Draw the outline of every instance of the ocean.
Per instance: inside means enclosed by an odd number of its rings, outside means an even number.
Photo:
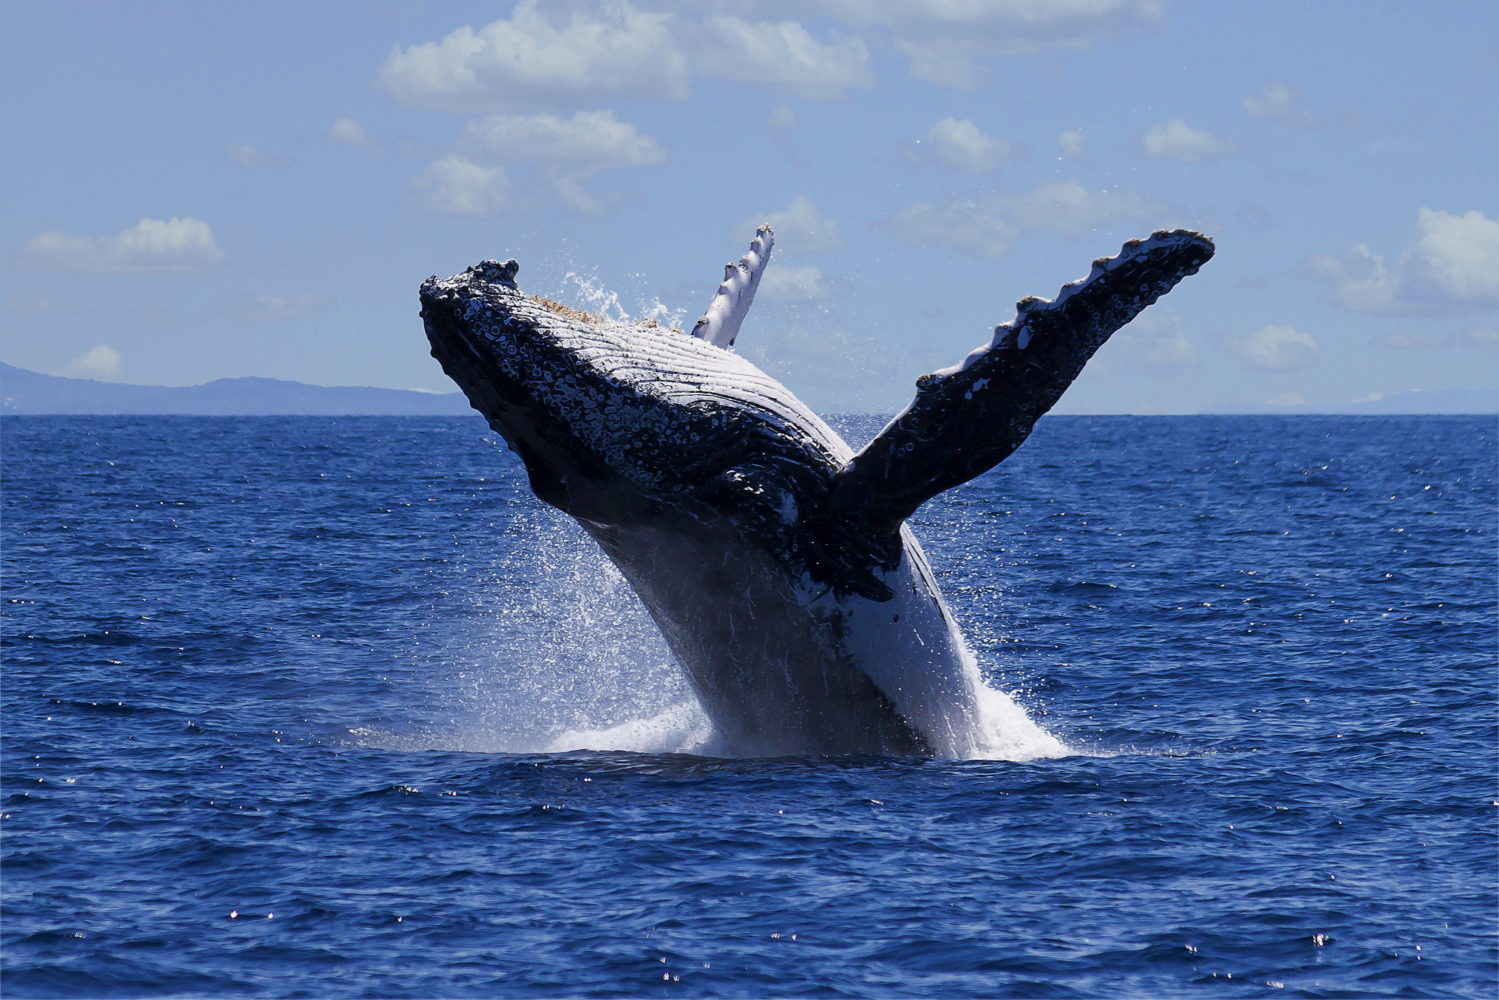
[[[477,418],[6,417],[0,424],[4,466],[0,988],[6,997],[1493,997],[1499,988],[1496,864],[1496,420],[1492,417],[1227,417],[1048,417],[1013,459],[922,508],[911,520],[990,685],[1016,702],[1016,739],[992,760],[867,757],[724,759],[705,755],[712,733],[644,612],[579,529],[532,498],[518,464]],[[877,422],[848,419],[850,439],[869,436]]]

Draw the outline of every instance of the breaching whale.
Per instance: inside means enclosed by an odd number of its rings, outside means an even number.
[[[519,291],[516,261],[484,261],[446,280],[430,277],[421,287],[422,315],[434,358],[521,459],[536,497],[574,517],[611,558],[651,614],[719,735],[735,754],[758,756],[873,752],[967,757],[983,752],[982,681],[906,518],[926,500],[991,468],[1014,451],[1111,334],[1213,256],[1213,242],[1194,231],[1160,231],[1094,263],[1088,277],[1064,286],[1055,299],[1023,298],[1015,317],[958,365],[919,377],[914,400],[858,454],[781,384],[731,349],[773,247],[773,233],[762,226],[744,259],[730,265],[707,311],[690,334],[658,325],[605,320]]]

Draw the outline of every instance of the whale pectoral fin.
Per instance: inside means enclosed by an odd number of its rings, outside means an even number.
[[[1089,277],[1063,287],[1055,301],[1027,298],[1018,303],[1016,320],[996,328],[992,342],[969,355],[959,366],[919,377],[915,399],[838,473],[829,493],[829,515],[853,521],[884,541],[885,564],[899,557],[898,525],[925,501],[992,468],[1016,450],[1108,337],[1213,256],[1214,246],[1207,236],[1179,229],[1126,243],[1118,256],[1095,261]]]
[[[745,316],[752,302],[764,268],[770,257],[774,242],[774,235],[770,226],[762,225],[758,229],[747,254],[736,263],[726,264],[724,277],[706,312],[697,322],[692,331],[693,336],[720,347],[727,348],[733,345]]]

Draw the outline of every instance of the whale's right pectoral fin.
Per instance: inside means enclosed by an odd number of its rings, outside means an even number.
[[[706,312],[697,322],[692,331],[692,336],[726,349],[733,345],[756,292],[765,266],[768,262],[774,245],[774,235],[770,225],[760,225],[747,253],[738,262],[725,265],[725,274]]]
[[[898,525],[928,499],[988,470],[1015,451],[1109,336],[1210,258],[1215,248],[1207,236],[1179,229],[1126,243],[1118,257],[1096,260],[1089,277],[1065,286],[1054,301],[1030,298],[1018,302],[1015,321],[997,327],[991,343],[973,352],[959,366],[920,377],[914,401],[837,474],[829,495],[829,515],[852,522],[879,540],[880,562],[891,566],[899,557]]]

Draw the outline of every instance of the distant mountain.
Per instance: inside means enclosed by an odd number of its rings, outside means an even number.
[[[1499,414],[1499,389],[1451,389],[1447,390],[1419,390],[1397,393],[1370,400],[1337,404],[1307,404],[1287,406],[1264,405],[1256,407],[1234,407],[1211,411],[1216,413],[1382,415],[1426,415]]]
[[[369,387],[327,387],[259,377],[228,378],[190,387],[145,386],[48,375],[0,363],[0,414],[189,415],[461,415],[473,412],[461,393],[438,394]],[[1356,403],[1324,405],[1226,407],[1213,413],[1390,415],[1395,414],[1499,414],[1499,389],[1410,391]]]
[[[157,415],[459,415],[473,412],[461,393],[438,394],[369,387],[326,387],[259,377],[229,378],[189,387],[144,386],[47,375],[0,363],[0,414]]]

